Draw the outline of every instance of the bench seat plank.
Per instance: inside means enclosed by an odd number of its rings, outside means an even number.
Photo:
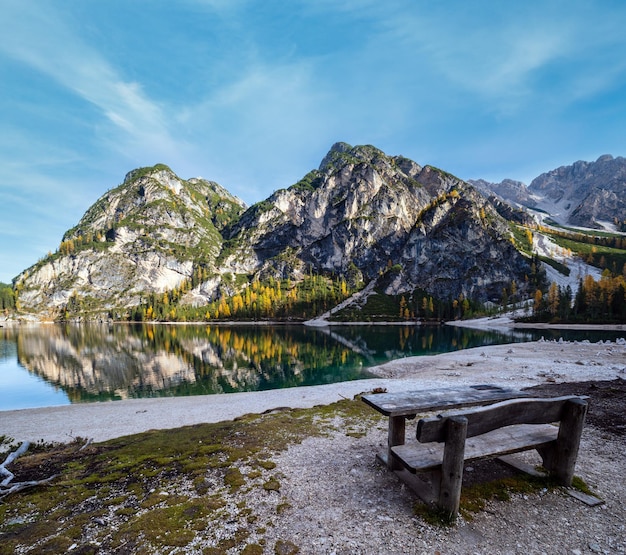
[[[485,457],[510,454],[539,447],[557,440],[559,427],[549,424],[537,425],[521,424],[497,429],[479,436],[467,439],[465,443],[464,460],[473,460]],[[413,473],[431,470],[441,467],[444,449],[444,443],[421,443],[415,442],[407,444],[395,446],[391,448],[392,455],[399,460],[406,469]]]
[[[480,384],[461,388],[445,387],[415,391],[371,394],[362,396],[362,401],[371,406],[385,416],[414,416],[419,413],[462,407],[470,407],[513,398],[529,397],[529,393],[490,384]]]

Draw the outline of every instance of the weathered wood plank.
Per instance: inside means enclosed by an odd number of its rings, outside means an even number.
[[[466,439],[464,455],[464,460],[472,460],[500,455],[504,455],[531,449],[556,441],[558,434],[558,427],[549,424],[535,425],[521,424],[492,431],[477,437]],[[441,467],[443,459],[444,444],[433,442],[424,444],[414,442],[409,444],[395,446],[390,449],[393,454],[410,472],[419,472]]]
[[[586,406],[586,402],[575,396],[564,396],[556,398],[537,398],[508,400],[466,411],[455,411],[435,417],[422,419],[417,423],[416,436],[420,442],[446,441],[446,418],[452,416],[462,416],[468,419],[467,438],[477,436],[498,428],[525,423],[530,424],[543,424],[561,421],[569,402],[581,403]]]
[[[498,456],[497,460],[508,466],[514,468],[531,476],[539,478],[545,478],[550,474],[546,471],[538,470],[535,466],[519,460],[511,455],[504,455],[502,456]]]
[[[528,393],[491,384],[482,384],[464,387],[438,388],[427,390],[412,391],[363,395],[361,400],[386,416],[413,416],[419,413],[435,410],[442,410],[460,407],[467,407],[480,405],[505,399],[521,398],[528,397]]]
[[[592,507],[604,504],[605,501],[595,496],[587,494],[573,488],[565,488],[566,492],[571,496],[581,501],[587,505]]]
[[[459,508],[464,462],[464,453],[466,445],[466,438],[468,423],[467,418],[460,416],[449,418],[447,426],[447,440],[445,444],[442,462],[441,478],[438,505],[450,514],[456,514]]]
[[[414,474],[405,469],[395,471],[395,473],[399,479],[409,487],[424,502],[428,504],[433,504],[438,501],[439,491],[438,487],[440,480],[440,473],[436,472],[427,476]]]

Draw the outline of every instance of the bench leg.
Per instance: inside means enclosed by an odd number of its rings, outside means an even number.
[[[405,436],[406,420],[404,416],[394,416],[389,417],[388,430],[388,442],[387,465],[390,470],[400,470],[404,468],[401,463],[397,461],[390,448],[397,445],[403,445],[405,442]]]
[[[587,402],[581,399],[574,399],[565,404],[557,438],[553,443],[537,449],[542,458],[544,468],[550,472],[560,485],[570,486],[573,479],[575,466],[587,408]]]
[[[464,457],[464,452],[468,421],[466,417],[450,417],[448,420],[446,437],[442,465],[438,505],[447,512],[450,516],[456,516],[459,509],[463,473]]]
[[[557,438],[555,451],[556,459],[553,471],[557,480],[561,485],[570,486],[574,476],[574,471],[579,449],[579,446],[587,410],[587,402],[581,399],[575,399],[566,403]]]

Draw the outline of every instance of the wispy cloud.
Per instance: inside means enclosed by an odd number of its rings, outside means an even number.
[[[584,2],[531,2],[513,7],[509,3],[475,2],[431,4],[396,1],[382,9],[380,5],[354,1],[342,4],[342,11],[349,9],[374,23],[364,39],[364,50],[370,55],[387,55],[397,53],[396,66],[423,76],[422,87],[436,92],[430,98],[470,95],[466,102],[483,102],[483,110],[510,116],[543,99],[545,91],[559,90],[561,104],[575,101],[586,95],[591,95],[624,75],[622,58],[619,54],[624,48],[623,20],[626,15],[626,6],[613,8],[615,17],[607,17],[606,11]],[[597,59],[598,51],[606,54],[606,59]]]
[[[323,84],[316,82],[314,69],[306,63],[298,64],[253,62],[239,68],[238,74],[231,80],[214,89],[206,90],[203,101],[182,111],[179,118],[194,136],[202,136],[202,144],[205,150],[204,157],[208,169],[215,180],[229,174],[233,192],[249,202],[258,200],[265,191],[288,185],[303,174],[304,163],[293,173],[301,157],[310,155],[310,147],[327,128],[328,116],[325,112],[326,94]]]
[[[469,4],[449,13],[435,12],[396,15],[387,21],[387,33],[404,42],[403,52],[414,52],[421,71],[431,78],[425,83],[437,89],[469,94],[491,100],[493,108],[510,107],[512,100],[528,94],[534,73],[562,55],[566,51],[570,41],[568,30],[548,25],[533,26],[511,14],[510,19],[499,21],[477,22]]]
[[[62,19],[53,4],[14,3],[3,9],[4,30],[0,35],[0,51],[44,74],[84,101],[96,106],[105,118],[94,127],[94,132],[103,133],[103,137],[111,144],[117,144],[120,152],[138,154],[142,151],[164,156],[177,150],[177,143],[168,127],[166,114],[159,105],[149,98],[139,83],[127,79],[98,52],[82,39],[66,19]]]

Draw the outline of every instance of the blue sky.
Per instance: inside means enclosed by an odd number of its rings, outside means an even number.
[[[594,160],[603,153],[626,156],[626,1],[539,1],[323,0],[105,0],[0,0],[0,281],[6,282],[58,246],[65,231],[76,224],[86,209],[134,168],[165,162],[182,178],[201,176],[216,181],[251,205],[315,169],[334,141],[375,145],[389,154],[402,154],[421,164],[432,164],[465,179],[480,178],[498,181],[508,177],[528,182],[541,173],[578,160]]]

